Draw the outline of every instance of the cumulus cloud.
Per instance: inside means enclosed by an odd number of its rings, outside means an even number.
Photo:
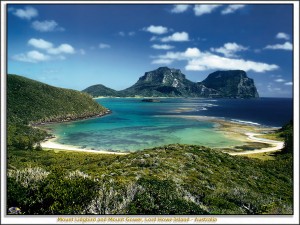
[[[65,53],[66,54],[73,54],[75,53],[75,49],[70,45],[68,44],[63,44],[59,45],[59,46],[55,48],[51,48],[46,51],[50,54],[57,55]]]
[[[168,32],[168,28],[163,26],[157,26],[151,25],[148,27],[143,28],[143,30],[154,34],[159,35],[164,34]]]
[[[201,71],[216,69],[230,70],[235,69],[239,69],[247,71],[252,71],[260,73],[262,72],[274,70],[280,68],[274,64],[269,64],[247,60],[241,59],[235,59],[223,57],[213,54],[209,52],[202,52],[197,48],[188,48],[183,52],[168,52],[165,54],[156,56],[154,61],[151,63],[157,62],[160,60],[163,62],[168,62],[169,64],[177,60],[185,61],[188,63],[185,67],[186,70]]]
[[[24,53],[18,54],[14,56],[13,55],[13,59],[18,61],[34,63],[50,60],[50,58],[49,56],[42,53],[38,51],[34,50],[32,51],[30,51],[25,54]]]
[[[46,20],[44,21],[35,21],[32,23],[32,27],[36,30],[41,32],[45,32],[60,31],[64,31],[64,28],[58,26],[57,22],[53,20]]]
[[[189,41],[189,34],[186,32],[176,32],[171,35],[166,37],[165,37],[160,40],[163,42],[169,42],[173,41],[174,42],[178,42]]]
[[[266,49],[279,50],[289,50],[289,51],[293,50],[293,46],[290,42],[286,42],[283,44],[268,45],[264,48]]]
[[[248,48],[233,42],[234,43],[225,43],[224,46],[223,46],[219,48],[212,48],[210,49],[213,53],[214,52],[220,53],[227,57],[234,57],[238,56],[235,54],[238,52],[247,50]]]
[[[171,10],[172,13],[181,13],[186,11],[191,6],[189,5],[179,4],[181,5],[174,5],[172,9]]]
[[[100,42],[99,47],[100,49],[104,49],[111,48],[111,46],[109,44],[101,43]]]
[[[282,32],[278,32],[280,33],[277,33],[276,38],[278,39],[282,39],[289,40],[290,38],[291,37],[287,34]]]
[[[23,9],[17,9],[11,8],[11,10],[10,10],[13,14],[14,15],[22,19],[30,20],[31,19],[37,16],[38,16],[38,12],[35,8],[31,7],[28,6]]]
[[[293,86],[293,82],[286,82],[285,85],[291,86],[292,84]]]
[[[209,14],[213,12],[216,8],[220,7],[222,5],[195,5],[194,8],[194,12],[196,16],[201,16],[205,14]]]
[[[228,6],[220,12],[224,15],[234,13],[236,11],[245,7],[245,5],[230,5]]]
[[[168,45],[164,44],[166,45],[161,45],[155,44],[151,46],[152,48],[162,50],[169,50],[173,48],[174,48],[174,46]]]
[[[17,54],[12,57],[13,59],[19,61],[35,63],[43,61],[46,61],[54,59],[60,59],[62,60],[66,58],[63,54],[73,54],[75,53],[75,49],[71,45],[66,43],[62,44],[61,44],[57,47],[54,46],[53,43],[46,41],[42,39],[31,38],[28,42],[28,46],[29,45],[33,47],[44,51],[46,53],[42,53],[36,50],[33,50],[26,53]]]
[[[36,48],[43,49],[48,49],[53,48],[53,44],[50,42],[46,41],[42,39],[38,39],[32,38],[28,41],[28,44]]]

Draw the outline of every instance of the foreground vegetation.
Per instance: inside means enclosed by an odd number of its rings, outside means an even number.
[[[228,155],[205,147],[189,145],[170,145],[125,155],[110,155],[61,151],[28,151],[16,150],[8,152],[8,198],[7,207],[19,206],[24,214],[293,214],[293,194],[292,157],[290,153],[277,155],[276,160],[264,161]]]

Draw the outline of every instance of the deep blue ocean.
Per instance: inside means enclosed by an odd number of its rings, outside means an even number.
[[[163,98],[158,102],[143,102],[138,98],[101,98],[95,100],[111,110],[112,114],[103,117],[68,123],[56,124],[49,126],[57,137],[57,142],[64,144],[77,146],[88,149],[127,151],[135,151],[162,145],[175,143],[204,145],[210,147],[228,147],[240,144],[240,142],[225,135],[216,128],[217,124],[206,120],[192,119],[184,116],[204,116],[215,117],[235,122],[256,125],[275,127],[280,127],[293,118],[293,104],[292,99],[282,98],[237,99],[207,99],[185,98]]]

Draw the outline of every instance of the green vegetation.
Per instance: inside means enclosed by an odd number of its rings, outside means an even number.
[[[278,130],[277,135],[282,138],[284,139],[284,147],[283,152],[286,153],[293,153],[293,122],[292,120],[290,121],[280,129]]]
[[[275,160],[264,161],[242,157],[232,156],[205,147],[189,145],[169,145],[126,155],[113,155],[59,151],[27,151],[17,150],[8,152],[8,208],[13,206],[20,207],[23,213],[28,214],[184,214],[293,214],[293,192],[292,157],[291,153],[277,155]]]
[[[59,122],[88,118],[94,116],[100,116],[106,114],[107,110],[92,99],[88,94],[77,91],[66,89],[53,87],[49,85],[16,75],[7,75],[7,100],[8,140],[8,148],[27,149],[31,149],[42,140],[47,136],[46,132],[27,125],[33,125],[51,122]]]
[[[7,176],[7,209],[16,207],[22,209],[14,211],[24,214],[202,214],[293,214],[293,164],[292,147],[293,133],[292,122],[281,129],[278,135],[285,139],[285,148],[282,154],[274,154],[275,160],[262,160],[228,155],[219,151],[200,146],[176,144],[154,148],[125,155],[112,155],[64,151],[42,150],[38,143],[47,136],[46,132],[32,126],[40,123],[65,121],[105,114],[106,110],[91,99],[89,95],[75,91],[57,88],[35,81],[15,75],[8,75],[8,140],[7,163],[8,167]]]
[[[106,109],[91,99],[91,98],[88,94],[73,90],[53,87],[49,85],[16,75],[8,75],[7,91],[8,99],[8,122],[18,122],[22,121],[26,124],[31,124],[51,122],[58,122],[70,120],[79,119],[90,117],[105,113]]]
[[[122,95],[121,93],[117,91],[100,84],[96,84],[98,85],[94,85],[87,88],[82,91],[83,92],[87,93],[94,97],[104,96],[113,97],[121,97]]]

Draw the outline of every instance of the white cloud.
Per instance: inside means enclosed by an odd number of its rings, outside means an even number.
[[[63,55],[66,54],[73,54],[76,52],[74,48],[69,44],[64,43],[64,44],[59,45],[58,47],[54,47],[53,43],[40,39],[31,38],[28,42],[28,46],[29,45],[35,48],[45,51],[47,54],[39,52],[40,51],[34,50],[30,51],[25,54],[24,53],[18,54],[13,56],[13,59],[20,61],[27,62],[38,63],[36,62],[46,61],[54,59],[59,59],[63,60],[67,58]],[[79,51],[82,55],[84,50],[81,49],[82,50]],[[55,55],[56,56],[49,56],[51,55]]]
[[[143,30],[157,35],[160,35],[168,32],[168,28],[166,27],[161,26],[157,26],[151,25],[151,26],[143,28]]]
[[[284,79],[278,78],[280,79],[275,79],[275,82],[279,82],[280,83],[286,81]]]
[[[278,32],[280,33],[277,33],[276,38],[278,39],[282,39],[289,40],[290,38],[291,37],[287,34],[282,32]]]
[[[164,44],[166,45],[161,45],[155,44],[151,46],[152,48],[162,50],[169,50],[173,48],[174,48],[174,46],[168,45]]]
[[[248,48],[233,42],[234,43],[225,43],[223,47],[217,48],[211,48],[210,50],[213,52],[222,53],[224,56],[229,57],[236,57],[236,52],[243,51],[247,50]]]
[[[43,49],[48,49],[53,48],[53,44],[50,42],[46,41],[42,39],[38,39],[32,38],[28,41],[28,44],[36,48]]]
[[[53,44],[50,42],[46,41],[42,39],[38,39],[32,38],[28,41],[28,44],[36,48],[42,49],[47,51],[47,53],[56,55],[64,53],[68,54],[72,54],[75,53],[75,49],[69,44],[64,43],[59,46],[55,48]]]
[[[47,61],[51,59],[51,57],[38,51],[34,50],[32,51],[30,51],[25,54],[24,53],[13,56],[13,59],[18,61],[34,63],[45,61]]]
[[[202,52],[197,48],[189,48],[182,52],[168,52],[165,54],[156,56],[154,61],[152,63],[156,62],[159,60],[164,60],[170,64],[171,63],[176,60],[187,61],[187,64],[185,68],[187,70],[202,71],[216,69],[230,70],[235,69],[239,69],[247,71],[262,72],[274,70],[280,68],[274,64],[269,64],[247,60],[241,59],[235,59],[223,57],[213,54],[209,52]]]
[[[42,32],[60,31],[64,31],[64,28],[58,26],[57,22],[53,20],[47,20],[43,21],[35,21],[32,23],[32,27],[36,30]]]
[[[222,14],[224,15],[233,13],[238,10],[245,7],[245,5],[229,5],[229,6],[222,10],[221,13]]]
[[[14,8],[11,10],[14,15],[22,19],[25,19],[30,20],[30,19],[35,17],[38,16],[38,12],[35,8],[31,7],[26,7],[23,9],[14,9]]]
[[[167,65],[172,63],[174,61],[170,59],[156,59],[152,61],[152,64],[166,64]]]
[[[174,5],[172,9],[171,10],[172,13],[181,13],[186,11],[191,6],[189,5],[179,4],[181,5]]]
[[[285,85],[291,86],[292,84],[293,86],[293,82],[286,82]]]
[[[177,33],[173,33],[172,35],[165,37],[160,40],[163,42],[168,42],[172,41],[177,42],[189,41],[189,34],[185,32],[175,32]]]
[[[56,48],[50,48],[46,51],[50,54],[57,55],[65,53],[66,54],[74,54],[75,52],[75,50],[71,45],[67,44],[62,44]]]
[[[204,14],[208,14],[213,12],[211,11],[213,11],[217,8],[221,6],[222,5],[195,5],[194,8],[194,12],[196,16],[200,16]]]
[[[293,50],[293,46],[290,42],[286,42],[283,44],[268,45],[264,48],[266,49],[279,50],[291,50],[289,51]]]
[[[111,46],[109,44],[101,43],[100,42],[99,47],[100,49],[104,49],[111,48]]]

